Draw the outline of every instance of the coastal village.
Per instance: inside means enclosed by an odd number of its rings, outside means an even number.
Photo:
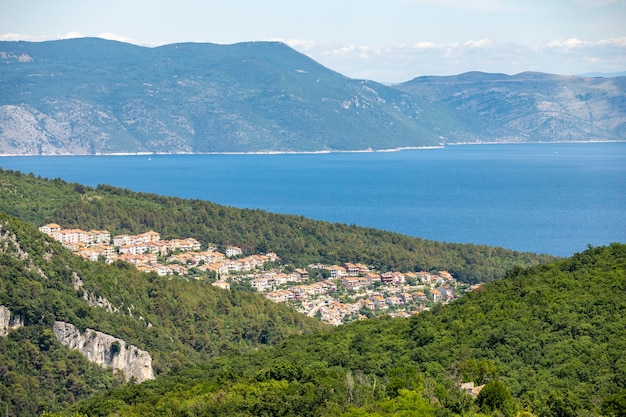
[[[438,303],[446,303],[475,288],[456,281],[448,271],[425,272],[378,271],[359,263],[344,263],[340,265],[310,264],[307,268],[291,268],[281,265],[280,258],[274,253],[257,254],[245,256],[241,248],[234,246],[226,247],[221,253],[215,245],[203,245],[193,237],[181,239],[162,240],[158,232],[150,231],[135,235],[114,235],[106,230],[65,229],[53,222],[40,227],[40,231],[60,242],[66,247],[85,259],[110,263],[121,261],[132,263],[139,271],[156,273],[160,276],[207,280],[214,286],[228,291],[233,286],[257,291],[273,302],[291,305],[299,311],[333,325],[340,325],[348,322],[386,314],[395,317],[408,317],[426,310]]]

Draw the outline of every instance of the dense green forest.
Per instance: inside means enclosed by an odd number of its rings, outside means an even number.
[[[439,243],[371,229],[222,206],[207,202],[138,193],[103,185],[96,188],[0,170],[0,302],[24,323],[0,339],[0,407],[9,409],[9,415],[34,416],[59,412],[78,416],[364,416],[411,415],[428,416],[478,415],[511,416],[529,413],[544,417],[623,416],[626,403],[626,244],[590,249],[565,260],[483,246]],[[76,256],[35,228],[50,221],[69,227],[107,229],[114,233],[158,230],[164,238],[195,237],[205,244],[240,245],[249,253],[275,251],[288,265],[303,266],[311,262],[365,262],[381,269],[420,270],[446,269],[467,282],[492,281],[454,302],[408,319],[375,318],[332,329],[248,290],[218,290],[205,282],[141,273],[129,264],[90,262]],[[81,354],[61,346],[51,329],[56,319],[116,336],[151,353],[156,379],[137,384],[125,382],[120,375],[88,362]],[[459,388],[464,381],[484,386],[476,398]],[[85,296],[107,299],[114,311],[87,304]]]
[[[150,352],[155,373],[160,374],[182,367],[197,364],[228,352],[239,353],[280,342],[290,335],[322,330],[326,327],[320,322],[297,313],[288,307],[272,303],[257,293],[219,290],[204,282],[170,279],[140,272],[129,264],[118,262],[111,265],[83,260],[31,226],[0,212],[0,303],[22,319],[24,326],[0,338],[0,404],[8,404],[12,415],[35,416],[46,410],[54,410],[121,382],[114,374],[88,362],[79,354],[62,347],[52,333],[52,324],[56,320],[72,323],[81,329],[89,328],[113,335]],[[86,293],[94,297],[105,297],[116,311],[89,305],[82,296]],[[74,287],[78,278],[84,283],[81,288]]]
[[[572,417],[579,416],[625,416],[626,409],[626,244],[613,244],[607,247],[591,248],[568,259],[546,265],[511,270],[505,278],[488,284],[453,303],[408,319],[373,319],[342,326],[332,331],[289,338],[276,347],[241,355],[226,355],[199,366],[179,370],[140,385],[125,385],[92,397],[71,407],[67,412],[95,416],[365,416],[441,416],[468,415]],[[471,382],[485,386],[475,398],[459,389],[460,382]]]
[[[470,283],[489,281],[502,277],[507,270],[515,266],[528,266],[555,260],[552,256],[523,253],[495,247],[467,244],[441,243],[373,229],[313,220],[298,216],[274,214],[259,210],[239,209],[199,200],[190,200],[134,192],[102,184],[95,189],[79,184],[67,183],[59,179],[49,180],[10,171],[0,171],[0,210],[38,226],[52,221],[64,227],[75,227],[83,229],[106,229],[114,233],[140,233],[151,229],[161,233],[164,238],[194,237],[204,244],[211,243],[222,247],[234,244],[243,248],[248,254],[272,251],[277,253],[285,263],[299,267],[318,262],[328,263],[359,262],[373,266],[379,270],[421,271],[448,270],[458,279]]]

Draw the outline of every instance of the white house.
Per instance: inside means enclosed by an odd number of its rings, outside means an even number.
[[[231,246],[226,249],[225,253],[227,257],[232,257],[242,255],[243,253],[242,249],[238,247],[234,246]]]

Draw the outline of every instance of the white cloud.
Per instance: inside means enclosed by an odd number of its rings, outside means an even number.
[[[65,34],[59,36],[43,35],[36,36],[13,33],[0,34],[0,40],[7,41],[16,41],[20,40],[22,41],[37,42],[48,41],[52,40],[65,39],[80,38],[84,36],[78,32],[69,32]]]
[[[489,39],[471,40],[463,42],[449,43],[419,42],[410,46],[404,45],[379,47],[368,45],[339,45],[326,42],[288,41],[286,43],[324,65],[347,76],[354,78],[370,79],[382,82],[402,82],[420,75],[451,75],[474,70],[512,74],[528,71],[534,71],[564,74],[577,74],[595,71],[604,72],[617,72],[626,70],[626,37],[595,41],[587,41],[575,38],[553,40],[540,45],[530,46],[518,44],[498,44]]]
[[[62,36],[61,35],[61,39],[68,39],[83,38],[84,36],[80,33],[76,31],[71,31],[73,32],[69,32]]]
[[[42,41],[54,39],[58,39],[58,37],[47,37],[27,35],[20,34],[14,33],[6,33],[0,35],[0,40],[5,41],[31,41],[33,42],[38,41]]]
[[[23,40],[24,38],[23,36],[15,33],[6,33],[0,35],[0,40],[5,41],[12,41]]]
[[[113,33],[108,32],[104,32],[96,36],[99,38],[127,43],[136,44],[134,45],[139,45],[141,44],[137,41],[131,38],[122,35],[118,35]]]
[[[626,37],[618,37],[620,38],[615,38],[596,41],[586,41],[576,38],[558,39],[547,42],[546,47],[566,50],[588,48],[614,48],[618,49],[622,48],[626,48]]]
[[[486,39],[479,40],[477,41],[471,40],[464,43],[464,46],[472,49],[485,48],[492,48],[494,45],[492,41],[488,39],[484,38]]]
[[[269,41],[282,42],[288,45],[293,48],[301,51],[314,50],[320,48],[327,43],[323,41],[317,41],[297,39],[291,39],[287,40],[280,38],[270,38]]]
[[[611,46],[618,48],[626,48],[626,37],[618,37],[620,38],[616,38],[605,40],[603,40],[596,42],[598,45],[602,45]]]
[[[562,48],[567,49],[579,47],[583,46],[586,43],[581,40],[576,38],[570,38],[568,39],[559,39],[553,40],[548,42],[546,46],[550,48]]]

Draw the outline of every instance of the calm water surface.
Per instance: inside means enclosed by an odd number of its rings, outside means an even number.
[[[109,184],[134,190],[188,198],[197,198],[243,208],[258,208],[273,212],[303,215],[311,218],[379,228],[439,241],[488,244],[517,250],[539,252],[565,256],[584,250],[588,244],[595,246],[617,241],[626,243],[626,143],[593,143],[589,144],[542,144],[449,146],[445,148],[383,153],[347,153],[300,155],[177,155],[34,157],[0,157],[0,166],[51,178],[57,177],[87,185]]]

